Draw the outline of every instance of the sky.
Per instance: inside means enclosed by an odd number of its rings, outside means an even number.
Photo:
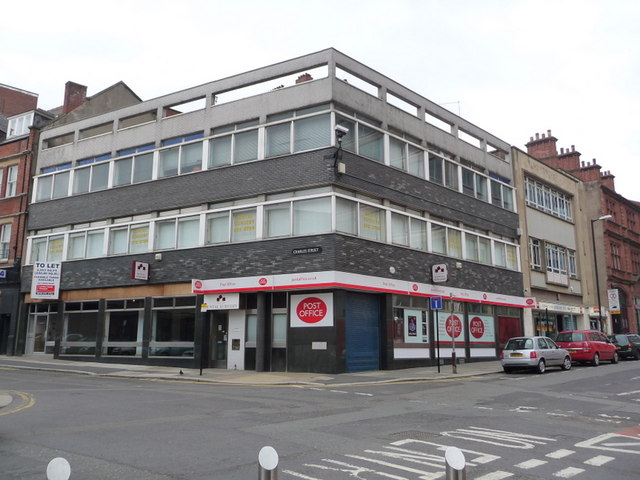
[[[145,100],[332,47],[448,109],[521,150],[534,134],[550,131],[558,140],[558,149],[575,147],[584,162],[595,161],[615,176],[616,191],[630,200],[640,200],[640,3],[635,0],[233,0],[114,0],[107,2],[33,0],[27,3],[10,2],[2,7],[3,22],[0,31],[0,83],[38,94],[38,107],[47,110],[63,104],[64,85],[68,80],[87,86],[89,97],[122,80],[142,99]]]

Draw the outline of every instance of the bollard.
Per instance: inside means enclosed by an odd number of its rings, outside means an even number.
[[[448,447],[445,452],[446,472],[446,480],[466,480],[466,475],[465,458],[463,453],[458,447]]]
[[[265,446],[260,451],[258,456],[259,470],[259,480],[277,480],[277,475],[278,455],[275,449],[270,446]]]
[[[48,465],[46,470],[47,480],[68,480],[71,474],[71,470],[69,462],[64,458],[60,457],[56,457],[50,461]]]

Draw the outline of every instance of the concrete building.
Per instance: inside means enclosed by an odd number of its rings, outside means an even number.
[[[515,183],[521,230],[520,244],[522,257],[524,288],[525,294],[536,299],[535,307],[524,311],[524,332],[530,335],[543,335],[554,338],[559,331],[568,330],[597,328],[597,320],[594,266],[591,244],[590,225],[583,211],[585,191],[585,185],[580,179],[562,170],[553,168],[513,147],[512,152],[516,173]]]
[[[528,153],[551,167],[560,169],[582,180],[585,188],[582,206],[587,227],[586,235],[592,238],[592,250],[594,250],[594,273],[598,272],[595,299],[596,310],[591,313],[592,327],[600,329],[608,333],[637,333],[640,329],[640,285],[638,281],[640,274],[640,207],[637,202],[627,199],[615,191],[614,176],[610,171],[601,171],[601,167],[594,158],[592,162],[584,162],[580,160],[581,153],[574,147],[557,149],[557,139],[548,130],[547,135],[536,134],[526,145]]]
[[[469,361],[494,358],[508,336],[521,333],[523,310],[532,304],[523,295],[511,153],[509,144],[333,48],[329,49],[81,119],[65,116],[42,131],[29,221],[28,258],[22,272],[26,326],[45,318],[49,336],[45,348],[58,358],[241,369],[334,372],[400,368],[450,361],[453,353]]]

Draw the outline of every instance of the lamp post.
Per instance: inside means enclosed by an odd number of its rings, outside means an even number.
[[[595,222],[600,221],[605,221],[614,217],[611,215],[605,215],[599,217],[595,219],[591,219],[591,229],[593,249],[594,266],[595,278],[596,290],[598,305],[598,330],[602,332],[602,309],[599,283],[598,264],[596,252],[595,232],[594,227]]]

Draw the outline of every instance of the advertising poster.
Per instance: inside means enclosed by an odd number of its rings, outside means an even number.
[[[291,327],[330,327],[334,325],[333,306],[333,293],[317,293],[319,294],[301,295],[292,295],[290,311]]]
[[[410,343],[428,343],[428,328],[426,320],[423,317],[423,312],[419,310],[412,310],[404,309],[404,322],[405,328],[404,337],[404,341]]]
[[[61,263],[53,262],[36,262],[33,267],[33,271],[31,287],[31,297],[35,299],[58,299],[61,273]]]
[[[495,341],[494,319],[490,316],[476,315],[470,315],[469,320],[469,341],[472,345],[474,343],[493,344]]]

